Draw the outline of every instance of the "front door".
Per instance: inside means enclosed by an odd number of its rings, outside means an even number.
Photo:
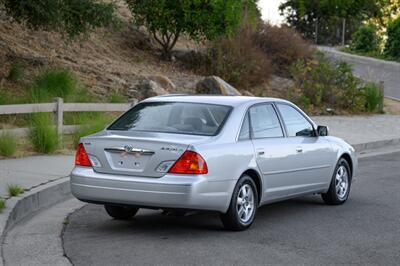
[[[287,134],[287,139],[296,154],[297,155],[286,161],[291,165],[293,180],[296,187],[293,192],[294,194],[314,191],[326,187],[331,178],[332,160],[335,158],[332,158],[331,145],[324,137],[318,137],[310,121],[296,108],[291,105],[278,103],[277,107],[282,118]]]

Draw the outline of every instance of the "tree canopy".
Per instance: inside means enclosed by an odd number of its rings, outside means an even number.
[[[178,0],[174,1],[168,0],[126,0],[129,6],[133,15],[135,23],[139,25],[144,25],[153,36],[156,41],[161,45],[163,54],[167,56],[169,55],[180,35],[184,34],[195,40],[208,39],[214,39],[219,36],[224,35],[232,35],[241,24],[244,12],[253,19],[257,13],[256,0]]]
[[[341,29],[343,19],[346,19],[347,26],[347,30],[346,34],[350,37],[363,21],[375,18],[381,21],[386,16],[396,11],[394,0],[287,0],[280,5],[281,14],[284,15],[289,26],[295,27],[299,31],[307,38],[314,38],[318,32],[320,42],[329,42],[334,43],[338,36],[338,33]]]
[[[115,15],[116,8],[113,3],[106,3],[95,0],[0,0],[0,8],[3,8],[8,15],[18,22],[24,23],[29,27],[33,29],[39,29],[58,32],[66,34],[70,37],[74,37],[86,33],[95,28],[111,25],[117,23],[117,19]]]

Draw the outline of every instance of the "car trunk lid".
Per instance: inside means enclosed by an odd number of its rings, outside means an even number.
[[[105,131],[101,133],[81,139],[89,156],[97,158],[99,165],[93,164],[93,167],[96,172],[102,173],[149,177],[162,177],[167,172],[169,168],[184,152],[188,148],[190,144],[204,140],[211,137],[203,136],[187,135],[163,133],[125,131]],[[160,168],[161,163],[165,168]]]

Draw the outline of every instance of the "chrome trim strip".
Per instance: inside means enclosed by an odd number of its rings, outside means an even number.
[[[156,152],[149,150],[140,149],[134,148],[130,148],[128,149],[124,147],[113,147],[111,148],[105,148],[104,150],[108,152],[117,153],[135,154],[148,155],[152,155]]]
[[[277,171],[263,172],[263,175],[267,175],[278,174],[288,173],[302,171],[313,170],[318,169],[322,169],[327,168],[332,166],[329,165],[323,165],[319,166],[311,167],[300,168],[289,170],[281,171]]]

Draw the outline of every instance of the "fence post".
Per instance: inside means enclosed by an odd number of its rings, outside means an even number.
[[[56,109],[54,119],[55,117],[56,129],[59,136],[61,142],[62,141],[63,127],[63,98],[58,97],[54,99],[54,100],[56,104]]]

